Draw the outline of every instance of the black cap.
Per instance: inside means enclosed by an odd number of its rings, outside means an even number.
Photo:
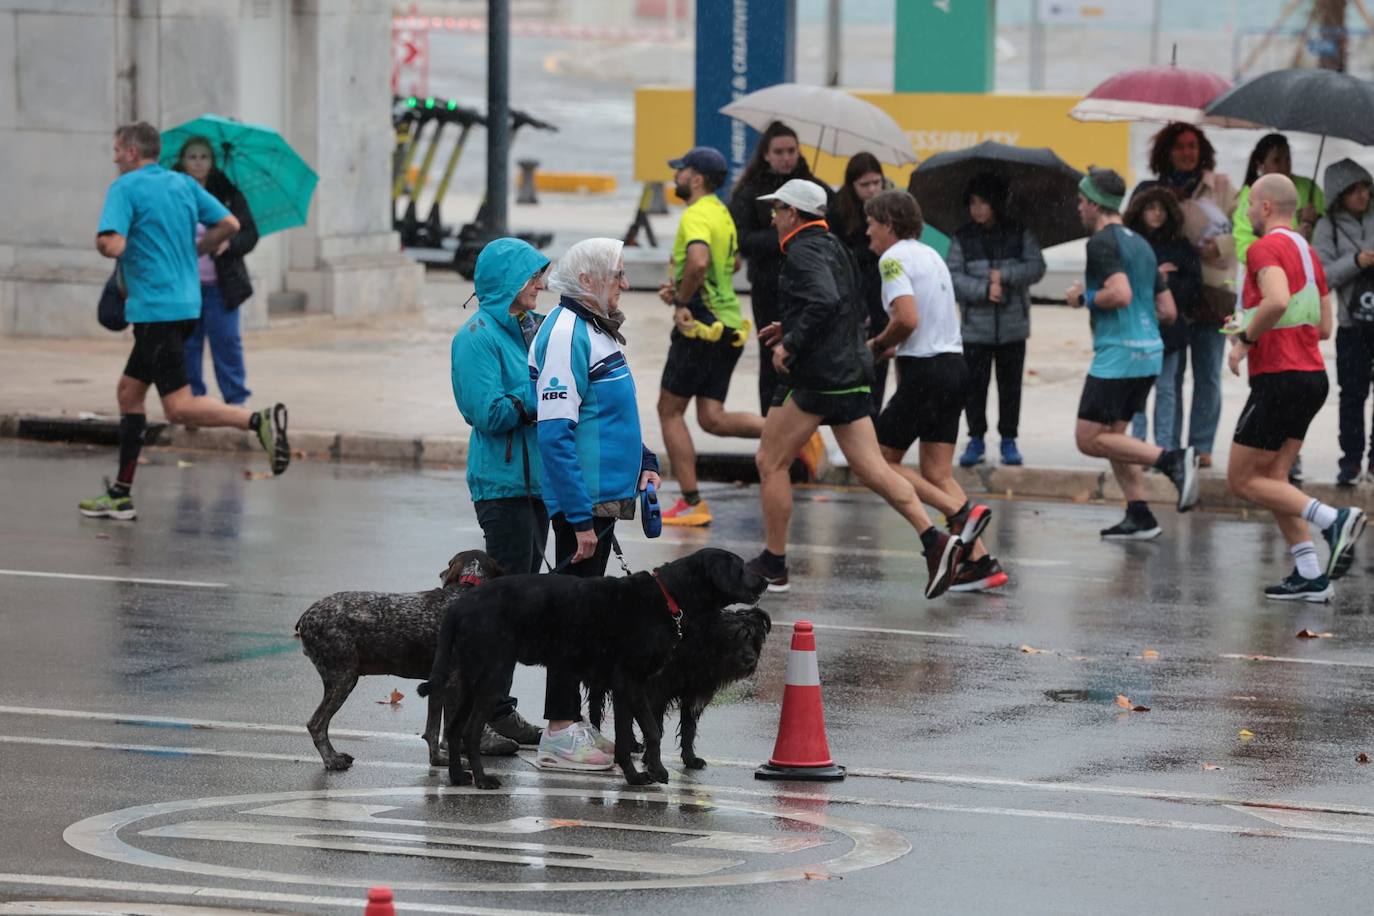
[[[728,172],[728,164],[724,156],[717,150],[711,147],[703,146],[693,147],[682,157],[668,161],[668,165],[675,170],[688,167],[704,175],[712,175],[722,177]]]

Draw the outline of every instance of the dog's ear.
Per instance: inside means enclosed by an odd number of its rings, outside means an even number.
[[[760,608],[750,608],[748,612],[754,618],[762,623],[764,632],[771,633],[771,617],[767,612]]]

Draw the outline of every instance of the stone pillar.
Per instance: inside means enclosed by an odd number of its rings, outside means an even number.
[[[71,337],[107,334],[94,320],[95,300],[113,265],[94,251],[94,236],[105,191],[118,174],[111,163],[112,130],[120,123],[143,119],[165,129],[209,111],[277,128],[320,175],[307,226],[268,236],[247,259],[257,294],[241,308],[246,327],[265,325],[268,294],[288,288],[306,293],[308,310],[350,316],[417,307],[424,269],[402,256],[389,216],[390,151],[389,82],[390,5],[383,0],[247,0],[226,4],[185,0],[12,0],[0,8],[0,171],[0,333]]]

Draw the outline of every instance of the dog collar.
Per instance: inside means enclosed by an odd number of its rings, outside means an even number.
[[[459,584],[471,587],[475,587],[483,584],[484,579],[474,575],[466,574],[459,577]]]
[[[662,581],[659,577],[656,571],[651,574],[662,593],[665,599],[669,613],[677,627],[678,637],[681,638],[682,632],[682,620],[683,612],[681,608],[673,598]]]

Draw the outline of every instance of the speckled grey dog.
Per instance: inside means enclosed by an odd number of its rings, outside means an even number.
[[[415,593],[340,592],[317,601],[306,610],[296,624],[296,633],[302,641],[304,654],[313,662],[323,681],[324,697],[308,723],[308,731],[328,770],[346,770],[352,765],[353,756],[334,750],[327,732],[331,720],[352,692],[360,676],[385,674],[404,678],[427,679],[433,666],[443,615],[454,592],[469,589],[504,573],[484,551],[470,550],[457,553],[440,576],[441,588]],[[424,738],[429,748],[429,763],[434,766],[447,765],[447,749],[441,743],[442,696],[430,696]]]

